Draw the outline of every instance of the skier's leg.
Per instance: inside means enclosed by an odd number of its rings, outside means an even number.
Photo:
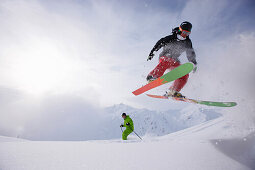
[[[125,132],[122,133],[122,138],[123,140],[127,140],[127,136],[131,133],[132,133],[132,131],[127,129],[123,131]]]
[[[188,80],[189,76],[189,74],[186,75],[174,81],[173,85],[169,88],[173,90],[174,90],[178,92],[180,92],[183,87],[184,87]]]
[[[122,134],[122,138],[123,140],[127,140],[127,136],[125,132],[125,130]]]
[[[174,81],[174,82],[170,88],[171,91],[172,89],[172,92],[180,92],[181,90],[185,85],[186,84],[189,77],[189,74],[188,74],[184,76]],[[172,62],[172,66],[171,64],[170,70],[171,70],[181,65],[180,64],[179,62]]]
[[[148,75],[146,79],[147,79],[147,81],[155,79],[163,75],[166,70],[167,69],[168,69],[170,65],[169,62],[169,57],[162,56],[161,58],[160,56],[159,63]]]

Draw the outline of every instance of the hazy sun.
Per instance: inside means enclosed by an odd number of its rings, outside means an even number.
[[[67,59],[64,55],[62,51],[54,44],[49,43],[49,41],[42,42],[29,45],[15,53],[15,57],[12,57],[11,64],[12,67],[9,74],[12,81],[19,88],[23,90],[27,91],[31,93],[38,94],[43,93],[52,89],[55,88],[61,87],[61,85],[67,82],[68,75],[72,69],[71,63]]]

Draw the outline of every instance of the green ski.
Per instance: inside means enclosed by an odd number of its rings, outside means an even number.
[[[147,94],[147,96],[154,98],[164,99],[168,99],[170,98],[177,101],[180,101],[192,103],[205,105],[209,106],[224,107],[232,107],[237,105],[237,103],[235,102],[216,102],[208,101],[196,100],[187,98],[171,97],[163,96],[159,95],[155,95]]]

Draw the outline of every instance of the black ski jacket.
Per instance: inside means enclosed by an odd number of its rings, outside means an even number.
[[[151,55],[156,51],[157,51],[162,47],[163,47],[163,51],[160,53],[159,57],[166,56],[166,57],[170,57],[174,59],[179,62],[179,57],[183,52],[187,52],[186,53],[188,60],[196,65],[197,63],[196,59],[196,55],[192,46],[192,43],[188,35],[185,40],[180,40],[177,38],[177,34],[181,34],[179,32],[179,28],[177,27],[172,30],[172,34],[170,35],[160,39],[155,45],[151,51],[150,54]]]

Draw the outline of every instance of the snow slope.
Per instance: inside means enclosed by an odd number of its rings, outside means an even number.
[[[228,169],[235,170],[246,170],[255,168],[255,138],[254,134],[242,139],[229,139],[224,137],[229,131],[223,117],[205,122],[199,125],[164,136],[158,137],[153,137],[145,136],[142,142],[135,136],[130,136],[128,141],[114,140],[109,140],[77,142],[47,142],[21,141],[4,142],[1,136],[0,149],[0,170],[45,170],[43,169],[52,170],[85,170],[135,170],[167,170],[171,169],[180,170],[224,170]],[[237,147],[239,152],[234,152]]]
[[[120,115],[124,112],[128,114],[133,119],[135,127],[136,132],[141,135],[160,136],[164,135],[184,129],[222,116],[215,108],[211,109],[207,108],[205,109],[196,105],[191,105],[182,109],[176,110],[172,109],[165,111],[159,111],[144,109],[140,109],[134,108],[124,104],[119,104],[104,109],[104,113],[102,117],[101,128],[99,131],[98,138],[96,139],[110,139],[119,138],[120,134],[120,130],[119,125],[124,122]]]
[[[27,141],[27,140],[16,138],[8,137],[4,136],[0,136],[0,142],[8,142],[21,141]]]
[[[86,115],[86,106],[77,106],[72,109],[61,106],[58,106],[58,109],[51,108],[47,109],[41,116],[34,119],[31,119],[27,125],[22,126],[22,131],[17,131],[16,136],[27,139],[40,141],[45,140],[63,141],[70,140],[74,141],[115,139],[120,137],[121,134],[120,125],[123,121],[121,115],[124,111],[133,119],[136,131],[141,135],[161,136],[199,124],[222,116],[221,111],[214,108],[204,108],[197,105],[190,104],[189,106],[181,109],[171,109],[164,111],[160,111],[145,109],[139,109],[123,104],[117,104],[113,106],[101,109],[99,113],[95,113],[92,111]],[[6,134],[0,132],[0,135]],[[68,106],[68,103],[64,104]],[[79,109],[81,107],[84,109]]]

